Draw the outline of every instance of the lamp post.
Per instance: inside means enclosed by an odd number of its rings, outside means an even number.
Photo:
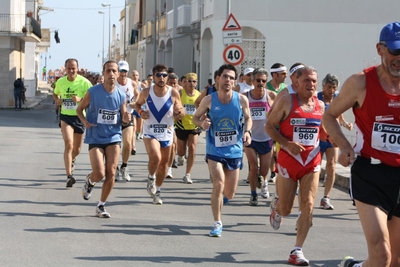
[[[111,4],[107,4],[104,3],[100,4],[104,7],[109,7],[109,40],[108,53],[108,57],[110,60],[111,56],[111,14],[110,10]]]
[[[51,59],[51,55],[47,52],[43,53],[40,57],[42,60],[43,56],[44,53],[45,63],[44,67],[46,67],[46,73],[47,71],[47,59],[48,55],[50,60]],[[46,80],[47,74],[47,72],[43,77],[43,73],[42,76],[42,80]]]
[[[103,15],[103,32],[102,47],[102,66],[104,63],[104,27],[105,29],[104,24],[105,26],[104,22],[104,18],[105,12],[99,11],[98,12],[98,13]]]

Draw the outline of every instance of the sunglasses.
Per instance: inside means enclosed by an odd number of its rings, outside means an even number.
[[[119,72],[126,73],[129,71],[123,70],[119,70]]]
[[[164,78],[168,76],[168,74],[166,73],[156,73],[156,77],[163,77]]]
[[[187,80],[187,82],[192,83],[196,83],[198,81],[194,80]]]
[[[378,43],[381,45],[387,48],[388,52],[392,55],[395,56],[399,56],[400,54],[400,49],[396,49],[396,50],[389,49],[387,45],[383,43]]]
[[[261,79],[256,79],[257,82],[260,83],[262,82],[265,83],[267,82],[267,80]]]
[[[248,74],[244,75],[250,77],[253,75],[250,73]]]

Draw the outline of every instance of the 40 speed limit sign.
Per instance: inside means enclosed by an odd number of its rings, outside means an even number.
[[[231,44],[233,45],[229,45],[224,49],[223,54],[224,61],[229,64],[236,65],[240,65],[244,58],[244,53],[243,49],[239,46],[235,44]]]

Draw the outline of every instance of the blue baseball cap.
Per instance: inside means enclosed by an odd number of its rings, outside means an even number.
[[[381,30],[379,42],[384,41],[389,49],[393,50],[397,50],[400,49],[400,23],[398,22],[393,22],[388,24]]]

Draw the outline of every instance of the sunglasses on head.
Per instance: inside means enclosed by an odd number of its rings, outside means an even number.
[[[166,73],[156,73],[156,77],[164,77],[164,78],[168,76],[168,74]]]
[[[267,81],[268,80],[260,79],[256,79],[256,80],[259,84],[261,82],[266,83]]]
[[[400,54],[400,49],[393,50],[388,48],[388,46],[384,43],[378,43],[381,45],[387,48],[388,52],[392,55],[395,56],[399,56]]]

